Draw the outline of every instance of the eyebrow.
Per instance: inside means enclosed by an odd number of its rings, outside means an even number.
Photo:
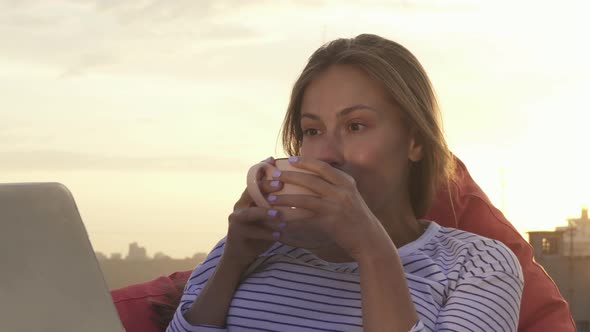
[[[362,109],[367,109],[372,111],[377,112],[377,110],[367,105],[363,104],[359,104],[351,106],[345,108],[338,112],[337,117],[342,117],[355,111]],[[316,115],[311,113],[302,113],[300,118],[310,118],[315,120],[319,120],[319,116]]]

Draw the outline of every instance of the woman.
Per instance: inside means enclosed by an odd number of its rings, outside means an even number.
[[[440,129],[436,101],[427,75],[415,57],[401,45],[374,35],[361,35],[351,39],[338,39],[322,47],[313,54],[294,87],[284,123],[283,142],[293,166],[315,172],[318,176],[293,172],[284,172],[261,184],[271,205],[303,208],[314,212],[310,219],[284,222],[277,210],[256,207],[245,190],[229,218],[228,234],[192,273],[168,331],[216,331],[220,330],[293,331],[516,331],[523,280],[520,265],[511,251],[499,242],[462,231],[440,227],[436,222],[420,219],[426,212],[438,187],[446,182],[453,173],[453,160]],[[290,224],[327,235],[329,239],[322,247],[311,249],[295,248],[280,242],[289,232]],[[293,183],[310,189],[319,196],[289,195],[276,196],[271,193],[280,189],[283,183]]]

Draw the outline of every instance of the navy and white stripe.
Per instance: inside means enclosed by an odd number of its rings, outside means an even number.
[[[194,270],[185,288],[181,303],[167,332],[200,331],[362,331],[362,317],[359,268],[355,262],[335,263],[324,261],[307,250],[276,243],[256,260],[246,272],[235,293],[229,309],[225,327],[205,326],[193,326],[186,321],[183,315],[189,308],[212,274],[223,251],[225,239],[222,239],[203,262]],[[514,254],[502,243],[470,233],[440,226],[433,222],[419,239],[398,249],[410,291],[419,319],[411,331],[517,331],[520,303],[523,286],[523,278],[521,268]]]

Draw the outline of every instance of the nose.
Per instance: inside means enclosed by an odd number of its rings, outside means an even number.
[[[322,139],[316,142],[315,154],[314,158],[325,162],[336,168],[341,168],[344,163],[344,156],[342,142],[338,137],[325,135]]]

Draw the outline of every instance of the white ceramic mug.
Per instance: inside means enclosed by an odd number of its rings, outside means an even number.
[[[273,207],[273,209],[280,211],[282,220],[287,221],[287,226],[283,232],[280,242],[290,245],[303,248],[317,248],[327,244],[330,240],[315,227],[312,229],[302,222],[297,222],[298,219],[307,219],[309,223],[309,218],[313,216],[312,212],[306,209],[280,206]],[[273,171],[290,171],[314,174],[313,172],[292,166],[287,158],[275,159],[275,165],[265,162],[258,163],[249,169],[247,177],[247,189],[250,196],[259,207],[272,208],[266,197],[262,194],[259,184],[259,180],[273,180]],[[283,187],[280,191],[272,192],[273,195],[297,194],[318,196],[317,194],[310,190],[301,186],[283,182]]]

